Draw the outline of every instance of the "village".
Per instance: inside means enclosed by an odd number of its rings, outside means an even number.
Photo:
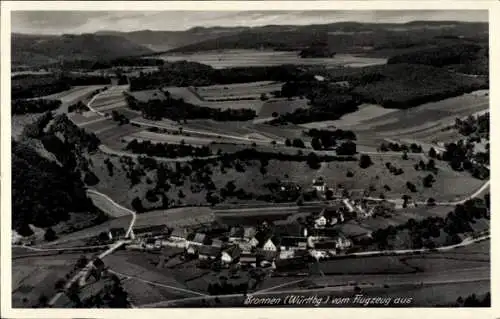
[[[246,267],[276,269],[276,264],[282,265],[297,261],[315,261],[347,254],[355,248],[354,242],[337,227],[350,220],[361,220],[369,218],[378,212],[384,212],[394,209],[395,205],[386,201],[354,199],[353,196],[327,201],[305,216],[300,216],[290,221],[257,221],[252,225],[227,225],[216,221],[210,224],[194,225],[187,227],[168,227],[168,220],[165,224],[134,227],[124,249],[159,253],[161,257],[173,248],[182,250],[182,259],[197,259],[207,262],[201,263],[205,268],[208,262],[224,267],[236,265]],[[126,230],[122,228],[112,228],[92,240],[92,244],[105,244],[125,238]],[[322,177],[312,182],[311,190],[324,197],[326,192],[330,191]],[[288,182],[283,188],[293,190],[295,186]]]

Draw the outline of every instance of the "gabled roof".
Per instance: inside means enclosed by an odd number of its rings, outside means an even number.
[[[272,233],[269,231],[260,231],[256,233],[255,238],[256,238],[258,242],[257,247],[263,247],[264,244],[272,237]]]
[[[203,243],[205,242],[207,238],[206,234],[202,233],[196,233],[193,238],[192,241],[198,243]]]
[[[237,245],[232,245],[228,247],[224,249],[223,248],[223,252],[225,252],[233,258],[233,259],[239,257],[241,254],[241,250],[239,246]]]
[[[220,252],[221,251],[219,247],[212,246],[208,245],[202,245],[197,248],[198,250],[198,254],[200,255],[204,255],[209,256],[216,257]]]
[[[319,216],[323,216],[326,218],[336,218],[340,217],[340,211],[333,207],[326,207],[321,211]]]
[[[280,246],[289,247],[296,247],[300,244],[298,243],[307,243],[307,239],[304,237],[282,237],[280,241]]]
[[[186,237],[188,234],[186,229],[182,228],[174,228],[170,235],[171,237],[175,237],[186,238]]]
[[[244,230],[244,237],[247,238],[251,238],[255,236],[257,232],[255,228],[256,227],[245,227]]]
[[[335,237],[339,236],[339,230],[334,228],[328,227],[330,228],[326,228],[310,229],[309,232],[309,236],[328,237]]]
[[[330,241],[325,241],[319,242],[314,244],[314,248],[319,249],[335,249],[337,245],[336,241],[332,240],[328,240]]]
[[[117,235],[125,234],[126,232],[124,228],[111,228],[110,231],[112,234]]]
[[[260,249],[258,249],[256,253],[256,256],[257,260],[263,260],[272,261],[277,258],[278,254],[278,252],[272,251],[267,251]]]
[[[229,236],[229,237],[242,238],[243,238],[245,231],[243,227],[233,227],[230,229]]]
[[[290,236],[295,237],[303,236],[304,227],[298,223],[288,223],[286,224],[279,224],[275,225],[274,232],[275,235],[282,236]]]

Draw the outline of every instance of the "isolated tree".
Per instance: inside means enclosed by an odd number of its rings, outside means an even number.
[[[312,152],[308,154],[306,162],[311,169],[319,169],[321,166],[321,162],[319,158],[316,153]]]
[[[58,279],[55,284],[54,287],[56,291],[60,291],[63,290],[66,282],[64,279]]]
[[[411,197],[410,196],[405,194],[405,195],[402,196],[403,203],[403,207],[406,208]]]
[[[93,172],[90,171],[86,173],[84,179],[84,183],[89,186],[93,186],[99,183],[99,179],[98,178]]]
[[[365,169],[372,165],[373,163],[369,155],[363,154],[360,158],[359,166],[364,169]]]
[[[230,181],[228,182],[227,182],[225,187],[229,195],[235,194],[234,193],[236,189],[236,186],[234,182],[235,181]]]
[[[345,188],[342,192],[342,197],[345,198],[350,198],[350,194],[348,190],[346,189]]]
[[[43,308],[47,307],[49,299],[48,298],[48,297],[43,294],[39,296],[38,301],[38,307]]]
[[[484,195],[484,200],[487,208],[490,208],[490,193],[488,193]]]
[[[85,267],[88,263],[88,260],[85,255],[83,255],[78,258],[80,259],[78,259],[76,264],[76,268],[80,269]]]
[[[319,150],[323,147],[322,146],[320,139],[318,137],[314,137],[311,141],[311,145],[313,149],[318,150]]]
[[[412,182],[408,181],[406,184],[407,188],[412,192],[416,192],[417,191],[416,187]]]
[[[437,153],[435,149],[433,148],[435,147],[431,147],[429,150],[429,154],[428,152],[429,157],[434,158],[438,157],[437,156]]]
[[[334,193],[333,192],[330,188],[328,188],[325,193],[325,196],[327,200],[332,200],[333,198]]]
[[[407,151],[404,151],[402,157],[403,160],[408,160],[408,155]]]
[[[139,197],[135,197],[132,201],[131,205],[134,210],[139,213],[142,213],[144,210],[142,203],[142,202]]]
[[[340,146],[337,147],[336,152],[339,155],[352,155],[356,154],[356,145],[354,142],[350,141],[345,141],[347,142],[343,142]]]
[[[48,241],[53,241],[57,239],[57,236],[55,232],[52,228],[49,227],[45,232],[44,237],[45,240]]]
[[[304,143],[301,139],[297,138],[293,140],[292,145],[294,147],[301,148],[305,148],[305,144]]]
[[[436,171],[435,161],[434,159],[430,159],[426,166],[427,170],[432,171]]]
[[[289,141],[291,140],[287,138],[285,141],[285,145],[288,147],[291,147],[292,145],[291,141]]]
[[[184,192],[183,192],[181,188],[178,192],[178,197],[180,198],[184,198],[185,196]]]
[[[435,181],[435,179],[433,175],[432,174],[428,174],[423,180],[423,186],[427,188],[433,187],[432,186],[432,185]]]
[[[206,196],[206,201],[213,206],[219,203],[220,203],[220,199],[218,195],[213,192],[208,192]]]
[[[278,117],[279,114],[276,112],[272,112],[272,117],[274,118]]]

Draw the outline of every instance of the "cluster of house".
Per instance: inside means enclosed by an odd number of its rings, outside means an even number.
[[[348,196],[342,196],[341,204],[342,204],[349,214],[349,216],[353,216],[354,218],[358,218],[365,219],[373,216],[379,206],[380,207],[382,200],[379,201],[375,200],[367,200],[365,195],[363,192],[359,192],[351,191]],[[323,194],[327,192],[328,188],[326,181],[321,177],[313,180],[312,183],[312,188],[316,190],[319,194]],[[384,206],[396,206],[388,202],[383,202]]]
[[[226,265],[230,265],[234,263],[264,266],[268,265],[274,267],[276,261],[310,257],[319,258],[323,256],[321,252],[327,252],[331,255],[340,253],[352,247],[352,242],[339,231],[331,226],[344,222],[343,213],[333,209],[325,209],[316,214],[305,223],[295,222],[270,225],[265,222],[256,227],[250,226],[235,226],[221,230],[213,229],[209,231],[192,231],[182,228],[169,229],[166,225],[158,225],[138,228],[134,228],[131,242],[126,247],[130,249],[158,250],[164,247],[173,247],[182,248],[188,256],[202,260],[217,260]],[[109,233],[109,238],[115,238],[124,232],[113,228]]]

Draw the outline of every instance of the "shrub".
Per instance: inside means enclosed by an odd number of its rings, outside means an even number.
[[[52,228],[49,227],[45,232],[44,237],[45,240],[48,241],[53,241],[57,239],[58,238],[55,232]]]
[[[89,171],[89,172],[86,173],[84,179],[84,183],[89,186],[93,186],[99,183],[99,179],[98,178],[94,173]]]
[[[364,169],[365,169],[372,165],[373,163],[369,155],[365,155],[365,154],[360,157],[360,159],[359,166]]]

